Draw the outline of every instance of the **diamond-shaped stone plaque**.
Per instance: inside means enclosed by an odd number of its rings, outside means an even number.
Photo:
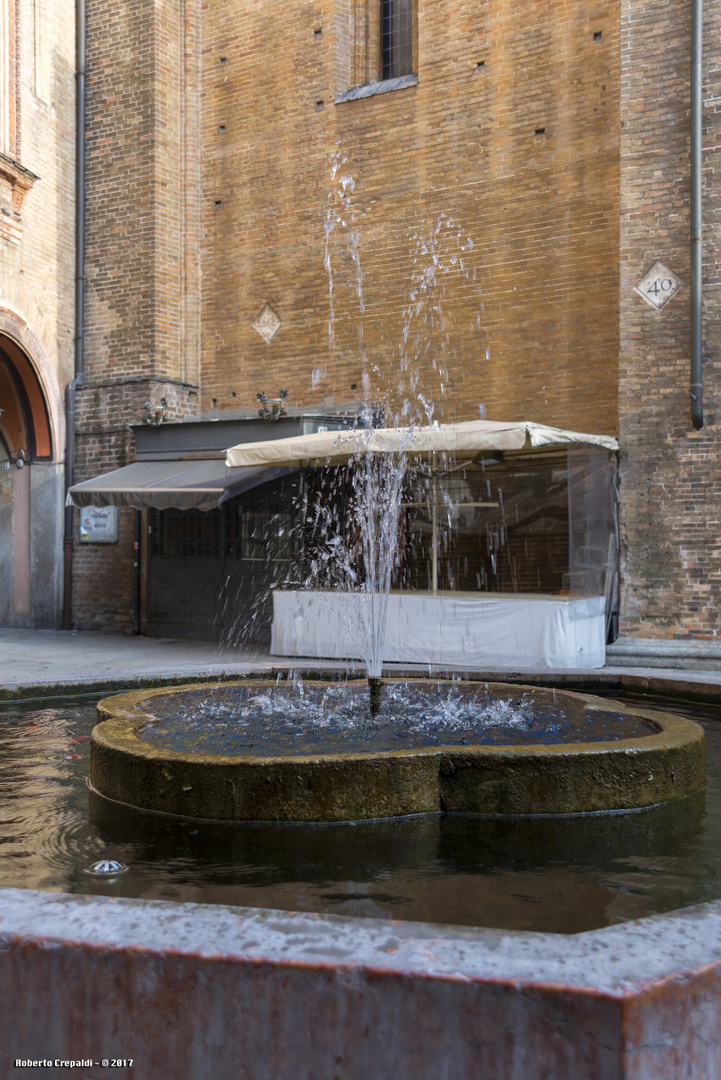
[[[656,309],[662,308],[679,290],[683,284],[680,278],[658,260],[635,287],[635,291]]]
[[[253,327],[268,344],[281,326],[281,319],[267,302],[261,310],[253,323]]]

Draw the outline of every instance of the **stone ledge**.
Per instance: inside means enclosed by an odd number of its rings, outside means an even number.
[[[417,74],[410,74],[393,79],[373,82],[360,86],[351,88],[340,95],[334,100],[334,104],[339,104],[351,101],[374,96],[406,88],[417,86],[419,81]]]
[[[673,668],[683,670],[721,670],[721,641],[686,639],[657,639],[621,637],[606,648],[606,663],[611,666],[632,667],[654,667]]]
[[[155,1080],[208,1080],[243,1075],[287,1080],[337,1075],[340,1060],[344,1080],[415,1078],[558,1080],[649,1080],[677,1076],[680,1062],[689,1076],[718,1077],[721,1073],[721,902],[574,935],[515,932],[231,907],[4,889],[0,891],[0,1042],[5,1076],[13,1058],[48,1058],[115,1053],[134,1058],[133,1074]],[[90,1067],[83,1075],[94,1080],[125,1071]]]

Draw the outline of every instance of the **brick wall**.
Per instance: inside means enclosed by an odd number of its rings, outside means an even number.
[[[18,82],[20,108],[11,110],[18,121],[15,140],[4,150],[39,177],[21,203],[22,232],[19,244],[0,238],[0,307],[20,316],[39,339],[59,387],[63,388],[71,375],[73,359],[74,284],[74,155],[75,115],[74,0],[55,0],[41,29],[50,54],[42,79],[38,79],[36,50],[37,16],[32,5],[19,5]],[[62,461],[64,446],[56,446],[56,458]]]
[[[53,460],[33,464],[22,481],[29,512],[19,511],[18,487],[11,473],[5,473],[0,524],[0,622],[5,625],[48,629],[56,626],[62,603],[62,513],[65,442],[62,392],[72,372],[74,304],[75,83],[74,0],[53,0],[53,4],[4,4],[0,63],[6,78],[0,97],[0,312],[0,335],[17,362],[17,343],[28,356],[43,392],[33,402],[40,413],[44,397],[50,420],[51,446],[45,445],[41,455]],[[33,453],[23,425],[4,433],[11,452]],[[6,424],[13,412],[6,385],[0,401]]]
[[[79,397],[78,479],[124,463],[133,452],[126,425],[141,418],[146,400],[166,396],[178,415],[254,407],[256,393],[290,389],[289,403],[307,408],[360,400],[364,367],[370,374],[369,394],[395,410],[404,394],[435,399],[435,418],[508,418],[524,418],[621,436],[622,632],[650,636],[717,636],[721,564],[718,510],[721,489],[717,422],[719,373],[716,203],[719,0],[705,2],[705,429],[695,433],[689,419],[688,101],[689,7],[660,0],[597,0],[585,5],[486,2],[418,5],[416,87],[333,104],[352,82],[377,77],[376,3],[211,0],[203,9],[202,42],[196,5],[136,0],[92,0],[89,23],[89,190],[87,384]],[[85,549],[76,556],[77,624],[131,628],[132,560],[129,513],[118,549]],[[327,210],[346,211],[328,174],[333,154],[355,182],[352,201],[357,248],[347,227],[335,226],[327,245],[334,277],[334,335],[329,345],[328,277],[323,264]],[[429,262],[417,249],[439,222],[437,311],[407,316],[412,276]],[[632,289],[657,258],[681,276],[685,287],[664,309],[655,312]],[[283,321],[269,344],[251,324],[267,302]],[[361,258],[365,311],[359,311],[353,254]],[[407,356],[417,382],[400,369],[404,322],[409,326]]]
[[[142,421],[147,400],[155,410],[166,397],[166,419],[179,419],[197,412],[199,368],[199,253],[198,234],[199,180],[198,127],[199,16],[197,0],[171,4],[170,0],[93,0],[88,9],[87,240],[86,252],[87,280],[85,381],[77,396],[77,482],[128,463],[135,456],[130,424]],[[78,627],[133,631],[133,511],[119,513],[119,541],[116,546],[75,546],[73,569],[73,621]]]
[[[623,0],[621,22],[621,147],[619,428],[622,447],[621,469],[622,584],[621,631],[631,635],[655,637],[718,637],[721,594],[721,535],[718,524],[721,501],[721,461],[719,457],[719,386],[721,378],[718,301],[720,235],[717,221],[720,196],[714,177],[719,166],[719,70],[717,44],[721,30],[721,5],[715,0],[705,2],[703,177],[704,181],[704,430],[694,431],[690,420],[689,111],[690,5],[674,5],[658,0]],[[658,258],[683,279],[683,289],[658,312],[632,290]]]
[[[363,0],[313,5],[215,0],[204,5],[201,41],[198,0],[91,0],[88,18],[88,197],[86,383],[78,396],[77,480],[120,466],[133,456],[127,425],[141,419],[145,400],[171,399],[178,415],[253,407],[256,394],[289,388],[289,403],[308,408],[361,400],[364,369],[369,375],[368,395],[396,414],[403,398],[433,400],[436,419],[525,417],[572,428],[616,432],[618,308],[619,30],[617,0],[575,5],[456,3],[452,19],[439,0],[419,5],[415,38],[419,86],[334,105],[350,83],[378,78],[378,3]],[[132,514],[122,514],[118,547],[75,548],[74,619],[76,625],[132,630]],[[328,279],[323,263],[333,153],[356,184],[352,199],[359,244],[354,251],[349,228],[335,227],[327,245],[334,276],[334,336],[328,344]],[[417,250],[440,224],[435,245],[442,263],[429,307],[407,316],[412,279],[429,260]],[[264,304],[269,302],[283,323],[268,345],[251,326]],[[353,258],[358,253],[362,267],[365,310],[360,316]]]
[[[185,4],[139,0],[95,0],[90,7],[88,23],[87,305],[86,320],[87,376],[92,382],[144,375],[197,384],[197,143],[197,14],[193,0]]]
[[[253,405],[257,391],[290,388],[290,402],[307,407],[360,398],[363,362],[359,355],[358,324],[362,325],[373,396],[399,402],[398,352],[413,270],[414,234],[426,234],[444,213],[449,239],[459,227],[475,246],[442,275],[444,322],[429,333],[421,315],[411,329],[411,367],[415,366],[414,334],[429,343],[418,385],[437,400],[436,418],[477,417],[482,403],[489,418],[529,418],[569,427],[615,433],[617,420],[619,123],[619,8],[615,0],[576,4],[455,3],[425,2],[418,6],[417,51],[418,86],[334,105],[359,70],[374,78],[373,49],[363,51],[364,3],[217,2],[205,6],[203,28],[203,408],[225,409]],[[334,229],[329,247],[335,276],[335,342],[328,346],[328,282],[323,263],[330,158],[337,150],[347,159],[342,171],[352,174],[366,312],[359,318],[348,230]],[[266,301],[279,314],[283,325],[268,345],[251,326]],[[440,357],[445,376],[433,370],[432,356]]]

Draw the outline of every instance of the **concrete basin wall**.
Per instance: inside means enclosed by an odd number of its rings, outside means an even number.
[[[574,936],[523,933],[151,901],[84,897],[3,889],[0,922],[0,1077],[133,1077],[137,1080],[604,1080],[716,1080],[721,1074],[721,902]],[[15,1067],[15,1060],[93,1060],[79,1068]],[[132,1060],[132,1066],[103,1067],[102,1060]]]
[[[104,797],[142,809],[216,820],[338,821],[396,816],[437,811],[502,814],[566,814],[647,807],[696,792],[705,785],[705,736],[701,726],[679,716],[624,706],[623,713],[650,722],[645,736],[602,742],[563,742],[555,744],[438,746],[368,752],[337,753],[314,749],[313,754],[274,757],[260,752],[225,756],[150,744],[141,734],[156,702],[170,702],[179,712],[200,691],[205,699],[213,692],[202,684],[136,691],[100,700],[90,748],[90,783]],[[456,693],[488,693],[501,701],[524,690],[564,711],[616,715],[619,706],[596,697],[562,690],[550,695],[547,691],[493,682],[456,684]],[[221,684],[223,692],[248,685],[245,681]],[[273,682],[259,680],[255,686],[272,692]]]

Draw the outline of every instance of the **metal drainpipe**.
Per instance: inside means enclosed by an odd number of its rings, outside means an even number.
[[[142,630],[141,607],[141,581],[142,565],[141,561],[142,551],[143,515],[141,510],[135,508],[134,519],[134,550],[133,554],[134,580],[134,635],[140,635]]]
[[[75,448],[76,388],[82,385],[84,372],[84,296],[85,274],[84,254],[85,234],[85,77],[86,23],[85,0],[76,0],[76,202],[75,239],[76,243],[75,264],[75,364],[74,377],[68,385],[66,393],[66,453],[65,466],[66,492],[72,485],[74,480]],[[63,627],[68,631],[72,625],[72,567],[74,514],[72,505],[65,507],[64,552],[64,588]]]
[[[702,366],[702,113],[703,0],[692,0],[691,64],[690,83],[691,111],[691,195],[690,218],[691,292],[691,358],[690,379],[691,417],[694,428],[698,430],[703,427]]]

